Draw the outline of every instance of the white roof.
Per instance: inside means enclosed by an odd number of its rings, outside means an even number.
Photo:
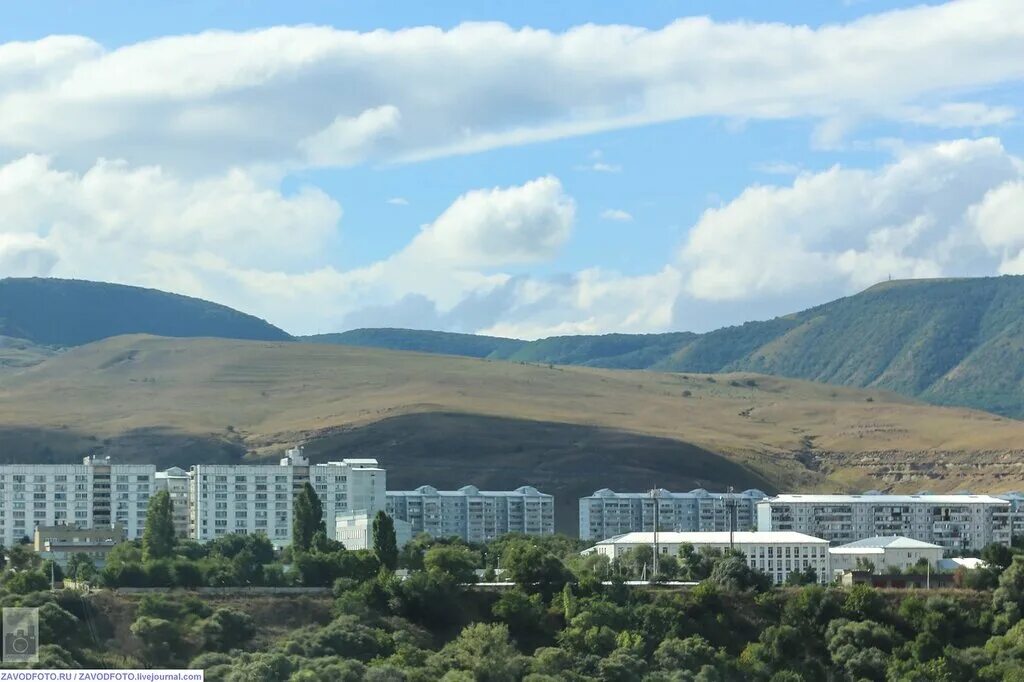
[[[986,562],[978,558],[966,557],[953,557],[955,558],[941,559],[938,563],[938,567],[943,570],[955,570],[962,567],[969,570],[973,570],[987,566]]]
[[[827,545],[829,541],[801,533],[790,531],[776,531],[766,532],[745,531],[732,533],[734,544],[816,544]],[[730,532],[671,532],[663,531],[658,533],[658,544],[728,545],[730,541]],[[606,539],[597,543],[598,545],[621,544],[654,544],[654,532],[631,532]]]
[[[955,494],[933,495],[927,494],[919,495],[851,494],[845,495],[823,494],[781,494],[776,496],[768,498],[765,502],[792,503],[846,503],[861,502],[877,504],[899,504],[920,503],[943,504],[985,504],[1008,505],[1006,500],[987,495]]]
[[[864,550],[907,549],[943,549],[942,546],[902,536],[879,536],[856,541],[830,549],[834,553],[864,553]]]

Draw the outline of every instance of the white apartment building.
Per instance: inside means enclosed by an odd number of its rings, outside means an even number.
[[[1010,502],[986,495],[952,494],[887,495],[881,494],[845,495],[786,494],[768,498],[758,504],[758,531],[796,531],[824,538],[835,544],[843,544],[877,536],[898,535],[938,545],[948,549],[978,549],[995,542],[1009,545],[1011,537]]]
[[[178,467],[173,467],[164,471],[156,471],[155,476],[155,491],[168,491],[172,504],[175,533],[180,537],[187,537],[189,533],[190,497],[189,493],[190,489],[188,472]]]
[[[618,493],[605,488],[579,500],[579,538],[586,540],[599,540],[631,532],[653,531],[656,517],[659,531],[693,532],[736,531],[752,531],[757,525],[756,504],[767,497],[763,491],[752,489],[737,493],[715,493],[700,489],[684,492],[671,492],[662,488],[654,491]]]
[[[731,548],[744,554],[749,566],[766,574],[777,584],[784,584],[790,573],[802,571],[809,567],[814,569],[820,583],[826,584],[832,580],[828,541],[796,532],[659,532],[656,537],[659,556],[677,556],[683,543],[691,545],[696,549],[709,548],[724,551]],[[594,547],[584,550],[583,554],[595,552],[607,556],[612,560],[619,558],[626,552],[641,546],[655,547],[655,536],[654,532],[632,532],[597,542]]]
[[[0,465],[0,542],[8,548],[24,537],[34,537],[36,527],[71,526],[86,529],[111,528],[118,523],[122,526],[128,539],[141,538],[150,496],[154,489],[155,466],[145,464],[113,464],[109,458],[85,457],[82,464],[18,464]]]
[[[838,572],[856,569],[868,561],[874,568],[874,573],[881,573],[889,568],[895,568],[901,571],[914,566],[922,559],[928,562],[933,571],[937,570],[944,555],[945,548],[939,545],[899,536],[875,537],[857,541],[829,549],[833,571]]]
[[[336,528],[335,539],[343,544],[347,550],[359,550],[372,549],[374,541],[373,524],[376,514],[369,514],[364,510],[344,513],[339,513],[336,518]],[[394,527],[397,547],[401,550],[412,538],[412,525],[406,521],[392,519]]]
[[[523,486],[511,491],[482,491],[470,484],[455,491],[441,491],[426,485],[411,491],[387,491],[387,511],[394,519],[410,523],[413,535],[425,533],[435,537],[458,537],[468,542],[483,543],[507,533],[516,532],[532,535],[550,535],[554,533],[554,497],[531,486]]]
[[[321,502],[328,537],[335,539],[337,514],[353,510],[365,510],[372,515],[384,508],[386,473],[374,459],[344,459],[339,462],[311,465],[300,448],[289,449],[278,465],[195,465],[190,471],[190,536],[202,543],[228,533],[265,533],[274,545],[281,547],[291,544],[294,498],[307,482],[312,485]]]

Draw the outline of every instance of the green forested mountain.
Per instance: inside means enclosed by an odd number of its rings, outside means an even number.
[[[519,361],[688,372],[751,371],[853,386],[885,388],[939,404],[964,405],[1016,417],[1024,416],[1024,277],[1006,276],[995,278],[896,281],[879,284],[864,292],[784,317],[725,328],[701,335],[685,333],[556,337],[497,348],[487,357]],[[392,348],[388,337],[361,330],[336,342]],[[458,335],[459,344],[445,344],[445,335],[433,337],[418,350],[464,355],[464,335]],[[419,332],[405,331],[400,337],[409,345]]]
[[[139,333],[176,337],[196,337],[205,336],[257,340],[286,340],[291,338],[286,332],[258,318],[221,305],[198,299],[151,289],[97,282],[43,278],[0,278],[0,336],[24,339],[43,346],[75,346],[117,335]]]

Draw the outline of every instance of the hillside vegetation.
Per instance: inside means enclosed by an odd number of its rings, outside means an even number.
[[[291,338],[287,333],[260,319],[215,303],[151,289],[97,282],[41,278],[0,278],[0,335],[25,340],[39,346],[69,347],[123,334],[144,333],[176,337],[216,337],[261,340],[285,340]]]
[[[859,387],[882,388],[937,404],[966,406],[1015,417],[1024,417],[1024,276],[992,278],[894,281],[882,283],[861,293],[787,316],[725,328],[701,335],[684,333],[556,337],[497,348],[487,357],[517,361],[685,372],[756,372]],[[390,348],[394,334],[377,336],[366,329],[332,341]],[[419,349],[460,355],[459,344],[444,344],[445,336],[432,336],[431,346]],[[406,331],[400,336],[407,345],[417,332]]]
[[[284,446],[307,438],[311,452],[321,459],[362,454],[379,457],[393,472],[395,485],[475,483],[489,488],[532,484],[559,492],[563,502],[605,486],[636,489],[659,485],[674,489],[735,487],[845,489],[1014,489],[1024,484],[1024,423],[974,411],[922,405],[894,394],[742,373],[713,376],[546,366],[328,345],[126,336],[75,348],[9,377],[0,388],[0,456],[7,461],[70,460],[92,451],[164,465],[277,457]]]

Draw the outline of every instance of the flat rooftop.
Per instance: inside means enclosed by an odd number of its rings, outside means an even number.
[[[828,541],[820,538],[793,531],[745,531],[732,533],[733,544],[812,544],[829,545]],[[726,531],[720,532],[678,532],[660,531],[657,535],[659,544],[724,545],[730,545],[730,533]],[[599,545],[620,544],[653,544],[655,533],[651,532],[632,532],[605,539],[595,544]]]
[[[766,503],[815,503],[832,504],[853,503],[890,504],[895,505],[919,503],[952,505],[963,504],[985,504],[1008,505],[1009,501],[988,495],[958,494],[935,494],[890,495],[880,494],[781,494],[765,499]]]

